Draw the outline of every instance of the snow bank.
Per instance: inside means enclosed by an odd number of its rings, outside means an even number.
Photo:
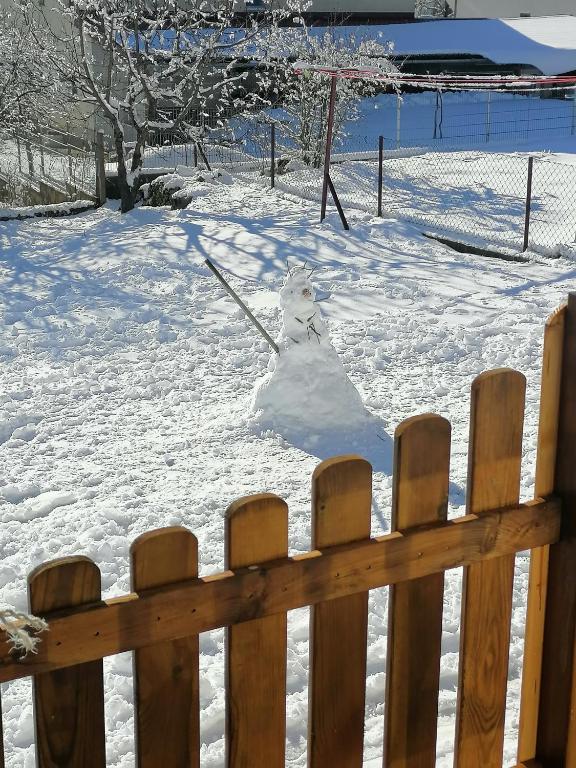
[[[92,200],[78,200],[53,204],[8,208],[0,208],[0,221],[6,221],[40,217],[53,217],[66,216],[75,213],[82,213],[97,206]]]

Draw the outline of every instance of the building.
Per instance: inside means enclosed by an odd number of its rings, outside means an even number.
[[[371,27],[370,33],[393,43],[396,62],[404,71],[435,74],[442,72],[446,73],[532,75],[549,75],[576,74],[576,15],[509,19],[444,19],[408,24],[394,24]]]
[[[455,18],[513,18],[576,14],[576,0],[448,0],[448,4],[451,8]]]

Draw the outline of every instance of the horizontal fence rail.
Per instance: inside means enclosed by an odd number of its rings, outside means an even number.
[[[225,517],[225,572],[198,577],[198,542],[183,526],[162,529],[142,534],[131,547],[132,593],[102,601],[100,569],[86,557],[65,557],[39,566],[29,577],[29,608],[50,622],[36,653],[19,658],[5,641],[0,646],[0,683],[32,675],[38,767],[105,768],[105,749],[103,657],[133,651],[137,768],[200,768],[199,633],[226,627],[226,768],[285,768],[286,728],[287,611],[310,605],[308,763],[311,768],[360,768],[363,758],[369,590],[389,585],[383,764],[395,768],[432,768],[435,764],[445,571],[464,567],[455,750],[455,768],[502,766],[515,552],[532,550],[517,766],[548,768],[571,765],[573,730],[572,710],[576,628],[576,472],[576,294],[550,318],[545,329],[536,487],[542,497],[519,503],[525,383],[523,374],[506,368],[482,373],[472,383],[466,515],[447,521],[451,429],[448,420],[430,413],[402,421],[395,433],[391,533],[371,538],[372,467],[358,455],[324,460],[314,472],[312,486],[312,551],[288,557],[288,506],[273,493],[244,497],[231,505]]]
[[[74,665],[117,653],[222,627],[408,580],[419,578],[482,560],[487,560],[553,543],[559,538],[560,506],[555,499],[535,501],[503,511],[499,510],[478,516],[470,515],[421,530],[394,533],[364,542],[337,546],[264,564],[259,563],[181,584],[176,588],[166,588],[154,594],[132,594],[100,602],[62,616],[50,614],[50,633],[43,636],[37,653],[18,662],[5,644],[0,653],[0,682]],[[264,495],[251,498],[251,503],[261,505],[263,517],[271,507],[283,503],[278,497]]]

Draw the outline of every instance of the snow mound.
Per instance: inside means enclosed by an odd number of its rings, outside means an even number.
[[[304,430],[310,433],[327,432],[366,427],[368,416],[359,394],[346,375],[336,351],[330,346],[319,346],[315,349],[310,345],[301,344],[283,348],[274,361],[271,373],[261,382],[254,395],[253,410],[259,412],[258,421],[261,425],[283,433],[298,432]]]

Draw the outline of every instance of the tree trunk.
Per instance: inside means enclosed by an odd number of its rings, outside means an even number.
[[[117,158],[117,175],[118,187],[121,199],[121,213],[126,213],[132,210],[135,205],[135,194],[128,177],[125,159],[125,150],[122,133],[115,129],[114,136]]]

